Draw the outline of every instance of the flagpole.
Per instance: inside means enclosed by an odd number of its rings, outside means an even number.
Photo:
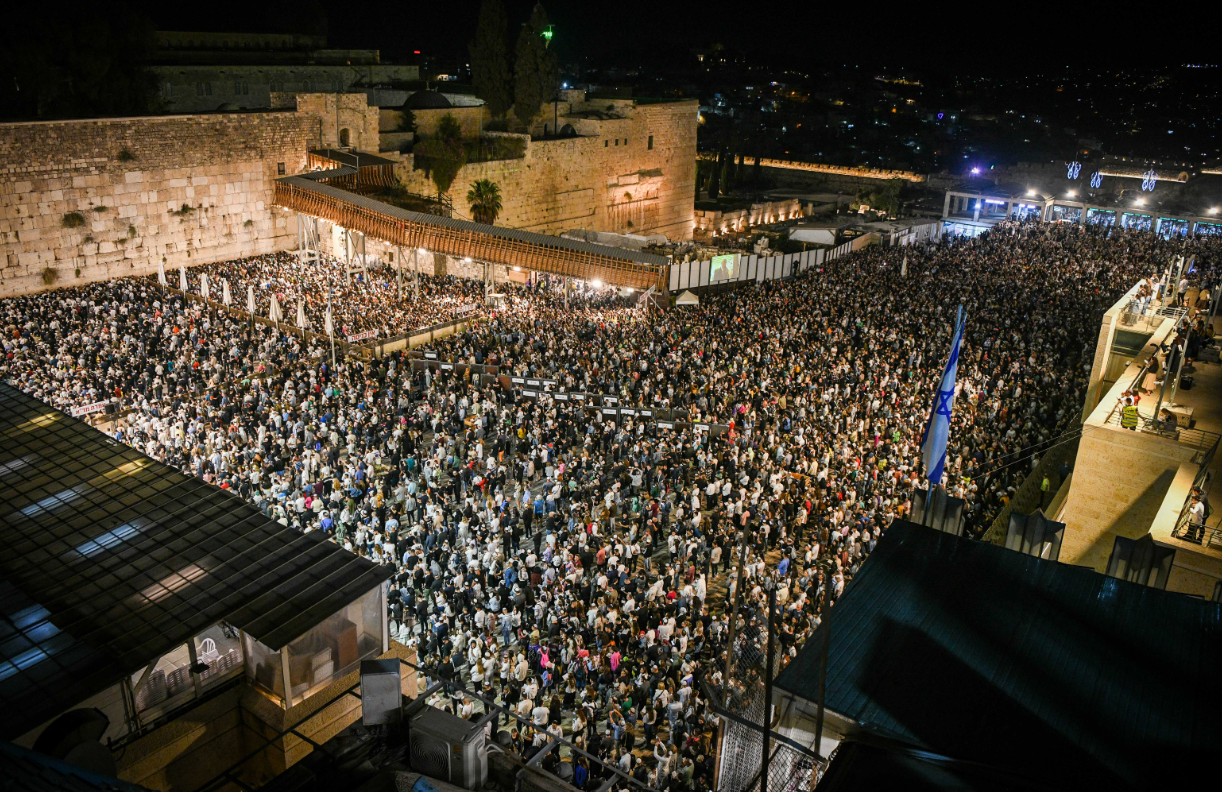
[[[334,324],[334,320],[331,308],[331,301],[332,291],[330,288],[328,292],[327,316],[328,326],[327,330],[330,339],[332,370],[332,375],[334,374],[335,364]]]

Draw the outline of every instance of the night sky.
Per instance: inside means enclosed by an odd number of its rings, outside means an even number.
[[[876,66],[938,67],[960,73],[1005,68],[1008,60],[1023,68],[1066,63],[1129,66],[1161,66],[1219,58],[1218,49],[1207,42],[1210,25],[1193,22],[1187,6],[1172,17],[1161,16],[1156,6],[1142,6],[1140,12],[1114,4],[1098,10],[1087,4],[1009,3],[1001,14],[990,10],[1001,6],[987,3],[911,3],[900,6],[879,3],[753,2],[720,0],[692,3],[639,0],[551,0],[544,4],[557,31],[553,43],[564,63],[587,57],[602,62],[612,59],[626,65],[670,62],[693,49],[716,43],[746,51],[772,63],[797,66],[848,63]],[[479,0],[445,0],[441,2],[340,2],[336,0],[249,2],[210,0],[200,3],[168,3],[163,0],[131,0],[131,5],[147,14],[161,29],[258,32],[277,30],[325,15],[331,47],[378,48],[388,60],[401,59],[417,49],[442,58],[461,57],[474,32]],[[533,0],[505,0],[512,28],[526,20]]]

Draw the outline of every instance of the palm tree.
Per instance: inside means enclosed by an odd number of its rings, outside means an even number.
[[[494,224],[503,207],[499,185],[488,179],[480,179],[472,183],[466,199],[470,205],[473,218],[476,222],[485,223],[490,225]]]

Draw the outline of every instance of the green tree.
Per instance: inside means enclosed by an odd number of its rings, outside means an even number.
[[[451,113],[447,113],[441,119],[434,135],[422,141],[414,149],[417,159],[428,171],[438,191],[439,196],[446,194],[467,160],[466,150],[462,140],[460,125]]]
[[[549,28],[546,12],[541,4],[536,4],[527,23],[523,28],[518,39],[516,49],[514,102],[514,114],[522,124],[529,125],[541,110],[543,103],[555,97],[559,71],[555,56],[548,48],[544,34]]]
[[[467,200],[470,205],[473,219],[477,222],[493,225],[503,208],[500,186],[488,179],[479,179],[471,184],[471,187],[467,194]]]
[[[475,37],[469,46],[471,61],[472,81],[477,95],[485,101],[489,112],[495,118],[502,118],[507,113],[512,102],[512,88],[509,61],[507,22],[505,10],[501,0],[484,0],[481,6]]]
[[[858,195],[859,202],[864,203],[875,211],[893,215],[898,213],[900,206],[899,196],[904,182],[900,179],[890,179],[883,185],[882,189],[872,191],[868,189],[861,190]]]

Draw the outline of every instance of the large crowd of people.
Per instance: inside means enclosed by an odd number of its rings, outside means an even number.
[[[189,291],[199,295],[202,286],[201,275],[207,275],[212,299],[220,299],[221,282],[228,282],[234,306],[245,307],[249,289],[253,289],[258,312],[267,316],[274,295],[288,323],[295,322],[299,302],[311,329],[322,332],[327,307],[330,302],[335,333],[341,338],[373,331],[384,339],[452,320],[460,307],[482,304],[484,293],[483,282],[449,275],[416,274],[406,262],[401,284],[398,271],[379,262],[372,262],[367,270],[346,274],[342,262],[325,256],[321,261],[304,261],[292,252],[279,252],[186,269]],[[181,284],[175,273],[167,273],[168,284],[176,287]]]
[[[1221,250],[1216,240],[1184,243],[1129,232],[1098,236],[1075,225],[1002,225],[975,240],[899,249],[869,247],[796,277],[701,298],[699,307],[645,313],[609,290],[564,298],[545,285],[505,289],[501,305],[473,327],[427,348],[443,361],[500,365],[502,373],[557,381],[556,388],[532,396],[459,370],[420,369],[404,352],[369,361],[330,358],[320,346],[168,296],[148,279],[118,281],[0,301],[5,379],[59,407],[112,397],[131,411],[110,430],[118,440],[246,498],[284,524],[323,533],[354,552],[395,568],[390,602],[393,636],[416,647],[429,671],[510,709],[531,723],[506,727],[521,751],[561,735],[593,757],[562,752],[547,761],[571,760],[576,786],[596,789],[612,767],[661,789],[707,788],[713,776],[714,724],[708,690],[734,692],[737,680],[721,679],[732,618],[737,636],[731,654],[746,666],[762,639],[765,588],[775,588],[781,654],[793,656],[894,519],[908,515],[921,482],[920,442],[961,304],[967,317],[944,485],[965,502],[965,533],[979,537],[1044,452],[1079,423],[1101,316],[1130,286],[1160,274],[1186,244],[1197,254],[1195,278],[1211,278]],[[283,294],[287,313],[303,293],[316,313],[336,277],[279,254],[212,267],[240,297],[247,282]],[[344,321],[393,327],[420,321],[432,311],[369,281]],[[687,417],[676,432],[639,415],[612,422],[561,391],[616,395],[622,405],[678,411]],[[483,705],[460,694],[438,702],[468,717]],[[450,294],[482,293],[482,284],[437,283]]]

